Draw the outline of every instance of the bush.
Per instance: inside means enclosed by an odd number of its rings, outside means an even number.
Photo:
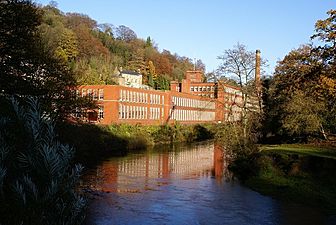
[[[86,200],[78,194],[75,190],[82,169],[81,165],[69,166],[75,152],[67,145],[61,144],[56,138],[53,122],[48,116],[42,113],[36,100],[30,99],[23,102],[25,106],[20,105],[16,100],[12,99],[12,113],[7,117],[0,117],[0,224],[9,224],[14,225],[18,224],[33,225],[47,224],[58,225],[68,225],[81,224],[84,218],[84,210],[86,207]]]

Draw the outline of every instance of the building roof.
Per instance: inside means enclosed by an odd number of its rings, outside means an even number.
[[[143,75],[139,73],[134,71],[128,70],[123,70],[119,73],[123,74],[136,75],[138,76]]]

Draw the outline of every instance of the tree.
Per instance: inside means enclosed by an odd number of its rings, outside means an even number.
[[[41,10],[28,0],[5,0],[0,2],[0,84],[0,90],[3,95],[40,96],[43,106],[56,115],[63,115],[72,111],[75,107],[71,89],[75,87],[76,83],[72,73],[67,65],[62,60],[58,59],[44,48],[38,28],[41,23]]]
[[[327,19],[323,20],[318,20],[315,25],[315,34],[311,37],[312,39],[316,38],[323,42],[324,44],[325,45],[321,48],[325,51],[328,51],[335,52],[336,46],[336,10],[330,10],[326,13],[330,16]],[[333,54],[327,53],[326,58],[331,58],[335,59],[335,54]]]
[[[79,84],[83,85],[106,84],[115,84],[115,82],[112,78],[114,69],[115,68],[112,62],[109,60],[103,57],[89,57],[91,58],[86,58],[78,60],[74,66],[73,70],[74,70],[76,78]]]
[[[228,110],[232,112],[232,107],[239,107],[241,110],[241,118],[243,126],[243,132],[245,139],[247,136],[247,132],[249,123],[248,119],[249,113],[254,111],[254,107],[251,108],[250,104],[247,102],[253,100],[253,96],[259,96],[256,91],[256,87],[254,84],[255,71],[256,65],[256,55],[253,51],[248,51],[246,46],[239,43],[232,49],[225,50],[223,54],[217,57],[217,58],[221,60],[221,63],[218,70],[219,73],[235,80],[240,88],[242,95],[242,103],[236,102],[230,105]],[[261,60],[261,66],[265,66],[266,62],[263,60]],[[219,87],[224,91],[225,85],[219,82],[222,87]]]
[[[65,19],[63,13],[56,8],[51,5],[49,5],[42,8],[41,10],[43,13],[41,26],[40,24],[39,28],[38,26],[42,42],[46,52],[50,52],[51,55],[55,54],[54,55],[62,60],[66,63],[70,64],[75,60],[79,53],[78,48],[78,42],[76,34],[70,29],[65,27]]]
[[[161,75],[159,76],[154,80],[155,84],[155,89],[160,90],[169,90],[170,88],[170,80],[169,76],[165,75]]]
[[[318,132],[324,139],[328,139],[328,134],[336,132],[336,117],[335,119],[336,107],[335,103],[336,95],[336,62],[335,58],[336,48],[336,11],[331,9],[328,13],[329,17],[324,20],[318,20],[315,25],[315,33],[312,38],[316,38],[323,42],[319,46],[308,45],[303,45],[287,54],[283,60],[279,61],[270,88],[271,102],[270,112],[268,121],[273,124],[272,128],[276,127],[276,131],[281,134],[287,135],[293,138],[297,136],[306,137],[314,135],[315,137]],[[303,123],[304,119],[310,119]],[[282,121],[278,124],[276,121]],[[277,124],[280,126],[273,126]]]
[[[204,63],[203,63],[201,59],[198,59],[195,63],[195,69],[197,70],[201,70],[199,71],[205,72],[206,67]]]
[[[226,76],[232,77],[239,85],[243,90],[249,81],[254,79],[255,65],[255,53],[251,51],[248,51],[245,45],[239,43],[232,49],[225,50],[223,54],[216,58],[222,61],[219,67],[219,71]]]
[[[109,51],[98,38],[93,35],[93,31],[98,29],[98,25],[97,27],[97,22],[93,20],[86,15],[75,13],[67,13],[65,18],[66,20],[66,28],[70,29],[76,34],[77,38],[78,54],[79,58],[94,57],[98,57],[102,56],[106,57],[110,57],[110,53]]]
[[[146,44],[145,47],[153,47],[152,41],[149,35],[146,40]]]
[[[334,116],[336,113],[336,106],[335,102],[336,96],[336,10],[330,10],[326,13],[330,16],[324,20],[318,20],[315,25],[315,34],[311,37],[314,39],[319,39],[325,45],[315,47],[314,51],[318,53],[323,61],[323,69],[321,73],[319,85],[320,89],[320,96],[323,96],[327,105],[327,114],[325,120],[329,122],[325,124],[329,131],[335,134],[336,132],[336,117]]]
[[[154,58],[153,61],[154,64],[156,69],[156,73],[159,75],[167,74],[171,74],[172,72],[172,65],[167,57],[164,56],[166,55],[159,54],[161,55],[156,55],[158,56]]]
[[[2,224],[10,224],[17,225],[21,224],[30,225],[42,225],[46,224],[59,225],[72,225],[81,224],[85,216],[86,200],[78,194],[75,190],[82,168],[80,165],[71,166],[70,164],[74,154],[72,149],[67,145],[62,144],[57,140],[57,136],[54,130],[54,121],[51,121],[47,112],[42,111],[36,99],[29,98],[20,105],[16,99],[12,98],[10,106],[11,110],[7,117],[0,116],[0,220]]]
[[[326,109],[325,108],[324,102],[318,102],[313,97],[307,96],[304,92],[300,91],[296,91],[291,97],[285,104],[284,107],[285,115],[282,122],[284,127],[290,135],[305,137],[320,133],[324,134],[323,121],[323,115]]]
[[[144,59],[144,50],[142,49],[137,49],[136,52],[135,50],[131,56],[131,59],[128,61],[127,66],[128,69],[134,71],[140,71],[140,73],[145,74],[146,74],[146,63]]]
[[[117,39],[122,40],[128,42],[132,41],[133,40],[137,39],[137,35],[136,34],[133,30],[126,26],[122,25],[117,28],[116,29],[116,35]]]
[[[304,107],[311,107],[313,102],[319,102],[317,97],[318,83],[320,72],[322,65],[318,55],[313,51],[313,47],[310,45],[301,45],[298,49],[294,49],[285,56],[283,60],[279,61],[275,69],[274,75],[270,82],[269,93],[270,96],[266,104],[265,108],[269,109],[266,119],[270,125],[265,125],[271,129],[270,132],[284,137],[286,139],[291,136],[294,137],[297,135],[302,137],[312,132],[304,133],[305,129],[303,125],[300,131],[295,127],[295,118],[298,126],[301,123],[300,118],[308,117],[311,113]],[[298,115],[303,111],[304,115]],[[303,93],[306,97],[302,97]],[[300,100],[302,104],[299,104]]]

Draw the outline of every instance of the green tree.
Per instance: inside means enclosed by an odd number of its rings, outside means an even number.
[[[170,80],[169,76],[165,75],[161,75],[157,77],[154,82],[155,84],[155,89],[160,90],[169,90],[170,88]]]
[[[28,0],[5,0],[0,2],[0,89],[3,95],[38,96],[40,97],[44,107],[48,108],[49,112],[53,112],[57,115],[63,115],[72,111],[75,106],[75,102],[73,98],[71,89],[75,87],[76,83],[72,73],[67,65],[45,49],[42,42],[38,28],[42,21],[41,10]]]
[[[47,224],[54,225],[72,225],[81,224],[85,216],[86,200],[75,191],[82,168],[79,164],[73,167],[70,165],[74,152],[68,145],[61,144],[57,139],[57,135],[54,131],[54,121],[51,121],[48,113],[43,111],[36,100],[30,98],[20,104],[13,98],[10,105],[11,110],[8,117],[0,116],[0,218],[1,224],[24,225],[43,225]]]
[[[106,84],[115,84],[115,83],[112,78],[113,76],[114,68],[115,68],[113,64],[110,60],[103,57],[91,57],[89,58],[79,59],[75,64],[73,69],[77,80],[78,84],[83,85]]]
[[[283,60],[279,61],[275,69],[275,72],[270,84],[269,93],[270,97],[266,106],[269,110],[268,114],[269,118],[267,120],[270,124],[271,132],[279,135],[285,138],[299,136],[306,136],[313,133],[309,131],[304,135],[305,127],[304,125],[300,131],[295,126],[295,119],[297,119],[297,125],[300,125],[300,118],[308,117],[310,114],[305,107],[312,107],[313,102],[320,102],[317,94],[320,72],[323,65],[319,59],[319,54],[313,51],[312,45],[302,45],[297,49],[293,50],[285,56]],[[297,103],[302,100],[302,104]],[[305,112],[300,116],[300,112]],[[303,93],[306,97],[302,97]]]
[[[285,115],[282,122],[283,126],[287,131],[291,135],[301,137],[313,136],[320,133],[324,134],[323,121],[323,115],[326,109],[324,102],[318,102],[313,97],[307,96],[304,92],[300,91],[295,91],[291,97],[285,104],[284,107]]]
[[[145,47],[153,47],[152,41],[149,35],[146,40],[146,44]]]
[[[148,76],[148,84],[149,86],[154,88],[155,86],[155,84],[153,80],[153,77],[150,73]]]

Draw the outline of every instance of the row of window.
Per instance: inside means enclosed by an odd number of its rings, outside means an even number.
[[[211,112],[192,110],[181,110],[177,109],[176,111],[175,109],[172,115],[172,119],[174,119],[178,121],[211,121],[215,120],[215,112]]]
[[[164,116],[164,112],[163,109],[159,108],[150,107],[150,115],[149,119],[153,119],[156,120],[160,119],[160,116],[162,112],[162,117]]]
[[[151,94],[140,92],[131,91],[125,90],[120,90],[120,101],[127,102],[146,103],[148,103],[148,94],[149,96],[149,103],[152,104],[159,104],[164,103],[164,96],[163,96],[156,94]]]
[[[194,99],[178,97],[174,96],[173,95],[172,100],[173,104],[177,106],[188,107],[200,108],[205,109],[215,109],[215,102],[206,101]]]
[[[206,91],[210,92],[211,90],[212,92],[216,89],[215,88],[214,86],[204,86],[200,87],[196,86],[191,86],[190,89],[190,91],[195,92],[200,92],[204,91],[202,92]]]
[[[164,96],[162,96],[162,102],[161,99],[161,95],[154,94],[150,94],[150,104],[162,104],[160,103],[164,104]]]
[[[127,105],[119,104],[119,119],[159,119],[164,116],[164,111],[162,108],[154,107],[150,107],[149,110],[149,115],[148,113],[148,109],[147,107],[139,106],[131,106]]]
[[[75,112],[73,115],[78,118],[86,117],[88,116],[87,114],[91,112],[85,112],[81,111],[78,107],[76,107]],[[98,119],[103,119],[104,117],[104,106],[100,105],[98,107],[98,115],[97,113]]]
[[[98,119],[103,119],[104,117],[104,106],[98,106]]]
[[[138,78],[133,78],[125,77],[125,82],[134,83],[141,84],[141,80],[139,79],[142,77]]]
[[[198,96],[205,97],[214,98],[214,94],[207,94],[201,93],[203,94],[197,94]]]
[[[87,96],[93,99],[94,100],[104,100],[104,89],[82,89],[80,94],[80,90],[76,90],[76,94],[77,96],[81,96],[83,97]]]
[[[120,90],[120,101],[127,102],[145,103],[147,103],[148,94],[146,93],[141,92],[137,92],[125,90]]]

